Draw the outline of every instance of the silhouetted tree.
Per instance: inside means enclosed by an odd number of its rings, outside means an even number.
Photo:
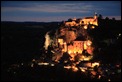
[[[111,19],[115,21],[115,18],[114,17]]]
[[[63,53],[63,55],[60,60],[60,63],[63,63],[65,60],[70,61],[70,57],[72,57],[66,52],[67,53]]]
[[[105,20],[109,20],[108,16],[107,18],[106,16]]]
[[[103,19],[102,15],[100,13],[98,19]]]
[[[81,18],[80,20],[80,18],[76,20],[76,23],[80,23]]]
[[[69,17],[68,22],[71,22],[73,20],[70,18]]]

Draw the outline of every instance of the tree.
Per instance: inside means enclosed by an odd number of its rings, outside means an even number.
[[[115,18],[114,17],[111,19],[115,21]]]
[[[107,18],[106,16],[105,20],[109,20],[108,16]]]
[[[60,63],[64,63],[64,61],[67,61],[65,60],[70,61],[71,56],[66,52],[64,53],[63,54],[63,55],[60,60]]]
[[[98,19],[103,19],[102,15],[100,13]]]
[[[76,23],[80,23],[81,18],[80,20],[80,18],[76,20]]]
[[[73,20],[70,18],[69,17],[68,22],[71,22]]]

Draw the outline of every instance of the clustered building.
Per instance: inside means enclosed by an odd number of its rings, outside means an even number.
[[[85,60],[89,59],[90,56],[90,59],[92,55],[93,57],[93,53],[94,47],[92,45],[92,38],[88,35],[87,30],[89,27],[89,25],[91,25],[90,28],[93,29],[96,27],[94,26],[98,26],[97,14],[95,12],[95,16],[93,17],[86,17],[82,19],[78,20],[80,19],[72,19],[72,21],[70,22],[66,21],[65,23],[64,21],[64,25],[60,26],[60,28],[56,30],[56,32],[53,38],[52,39],[54,40],[50,40],[48,43],[50,47],[51,46],[54,48],[51,50],[54,54],[54,55],[52,59],[52,60],[57,61],[62,57],[65,52],[66,52],[71,56],[71,60],[75,60],[75,57],[78,56],[79,56],[79,60]],[[85,53],[89,54],[89,57],[86,57],[82,54],[85,54],[82,52],[86,52]],[[77,22],[75,21],[79,20],[79,22]]]
[[[94,17],[86,17],[82,19],[75,19],[77,18],[71,19],[73,20],[69,22],[65,22],[65,25],[68,26],[76,26],[83,25],[84,29],[87,29],[89,24],[93,25],[92,28],[95,28],[94,25],[97,26],[98,26],[98,22],[97,18],[98,18],[96,13],[95,13]],[[77,20],[78,22],[79,23],[76,22]]]

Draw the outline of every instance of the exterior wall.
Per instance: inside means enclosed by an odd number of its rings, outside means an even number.
[[[73,22],[66,22],[65,25],[68,26],[73,26],[77,25],[75,21],[71,21]]]
[[[87,41],[84,41],[84,50],[86,50],[88,46],[87,45]]]
[[[64,48],[62,50],[63,52],[67,52],[67,45],[65,41],[64,44]]]
[[[77,26],[81,24],[88,25],[89,23],[94,25],[98,26],[98,23],[97,16],[92,17],[94,18],[85,18],[80,20],[80,23],[76,23],[75,20],[71,22],[66,22],[65,25],[68,26]],[[82,23],[83,22],[85,23]]]
[[[87,48],[87,52],[91,55],[93,55],[94,48],[90,46],[90,47]]]
[[[61,45],[63,45],[63,39],[58,39],[58,43]]]
[[[95,25],[97,25],[97,19],[93,19],[95,18],[91,19],[85,19],[81,20],[84,21],[84,24],[90,24],[88,23]]]
[[[74,53],[82,53],[83,49],[83,41],[74,41],[73,45],[74,49]]]
[[[71,45],[69,45],[68,48],[68,52],[69,54],[74,53],[74,47]]]
[[[73,45],[69,45],[68,48],[68,52],[69,54],[73,53],[77,54],[75,53],[80,53],[81,54],[83,50],[84,45],[83,47],[83,41],[75,41],[74,40]]]

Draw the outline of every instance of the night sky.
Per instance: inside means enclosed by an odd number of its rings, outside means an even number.
[[[102,15],[105,19],[105,17],[109,17],[110,19],[114,17],[117,20],[121,20],[121,2],[119,1],[2,1],[1,4],[1,21],[15,21],[20,22],[29,21],[42,22],[46,22],[61,21],[68,20],[70,18],[83,18],[89,16],[93,16],[95,11],[97,13]]]

